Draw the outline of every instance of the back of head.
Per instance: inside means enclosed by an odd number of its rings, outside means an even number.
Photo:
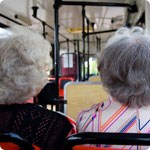
[[[125,28],[123,28],[119,29],[114,36],[109,39],[106,45],[106,47],[100,54],[98,62],[98,69],[100,73],[102,82],[104,87],[108,92],[111,96],[112,96],[118,101],[124,104],[127,104],[134,107],[144,105],[150,105],[150,35],[140,27],[135,27],[131,29]]]
[[[26,28],[26,27],[17,26],[11,28],[5,29],[1,29],[0,36],[0,91],[0,103],[4,104],[21,103],[33,96],[46,84],[46,79],[47,75],[46,70],[50,70],[51,65],[51,61],[49,53],[51,48],[49,42],[47,41],[39,34]]]

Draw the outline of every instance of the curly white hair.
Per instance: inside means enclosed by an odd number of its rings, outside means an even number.
[[[0,32],[0,103],[3,104],[24,103],[26,100],[33,96],[37,94],[37,92],[41,90],[47,82],[46,79],[47,75],[46,71],[51,69],[52,65],[52,61],[50,57],[50,53],[51,47],[48,41],[44,39],[41,35],[25,27],[20,26],[16,26],[11,28],[5,29]]]

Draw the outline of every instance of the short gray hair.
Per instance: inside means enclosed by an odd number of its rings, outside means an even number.
[[[115,35],[108,40],[106,47],[100,54],[98,60],[98,68],[104,88],[106,89],[108,93],[118,101],[124,104],[128,104],[128,105],[133,107],[145,105],[150,105],[150,35],[140,27],[135,27],[131,29],[126,28],[122,28],[117,31]]]
[[[37,94],[37,91],[41,90],[47,82],[46,80],[47,76],[46,70],[50,70],[52,65],[51,60],[49,53],[50,54],[51,47],[48,41],[47,41],[39,34],[26,28],[26,27],[25,27],[18,26],[7,29],[1,29],[0,32],[0,103],[3,104],[22,103],[24,102],[33,96]]]

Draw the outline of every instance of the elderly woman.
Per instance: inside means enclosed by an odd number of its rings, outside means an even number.
[[[14,132],[25,138],[28,142],[34,144],[38,146],[43,150],[61,150],[63,147],[63,143],[65,138],[68,134],[72,127],[68,120],[62,115],[43,108],[35,104],[26,103],[26,99],[27,100],[36,95],[37,95],[47,82],[46,80],[47,76],[46,70],[50,70],[51,60],[49,55],[51,48],[49,42],[45,40],[42,36],[24,27],[19,26],[14,28],[6,29],[0,29],[0,119],[0,130]]]
[[[131,28],[133,29],[123,28],[119,29],[114,36],[109,39],[105,49],[101,52],[98,61],[98,70],[99,70],[103,86],[110,96],[106,101],[100,103],[93,106],[89,109],[81,112],[78,117],[78,121],[77,126],[78,132],[86,132],[90,131],[95,132],[117,132],[124,133],[128,132],[139,133],[150,133],[150,35],[143,30],[142,28],[138,27]],[[101,147],[115,148],[128,149],[141,149],[136,146],[128,146],[102,145],[98,145]],[[142,149],[146,149],[144,146]]]

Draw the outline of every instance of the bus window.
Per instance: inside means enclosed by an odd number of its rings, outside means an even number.
[[[90,69],[90,76],[93,75],[97,75],[98,74],[97,67],[97,58],[93,56],[92,55],[89,59]]]

